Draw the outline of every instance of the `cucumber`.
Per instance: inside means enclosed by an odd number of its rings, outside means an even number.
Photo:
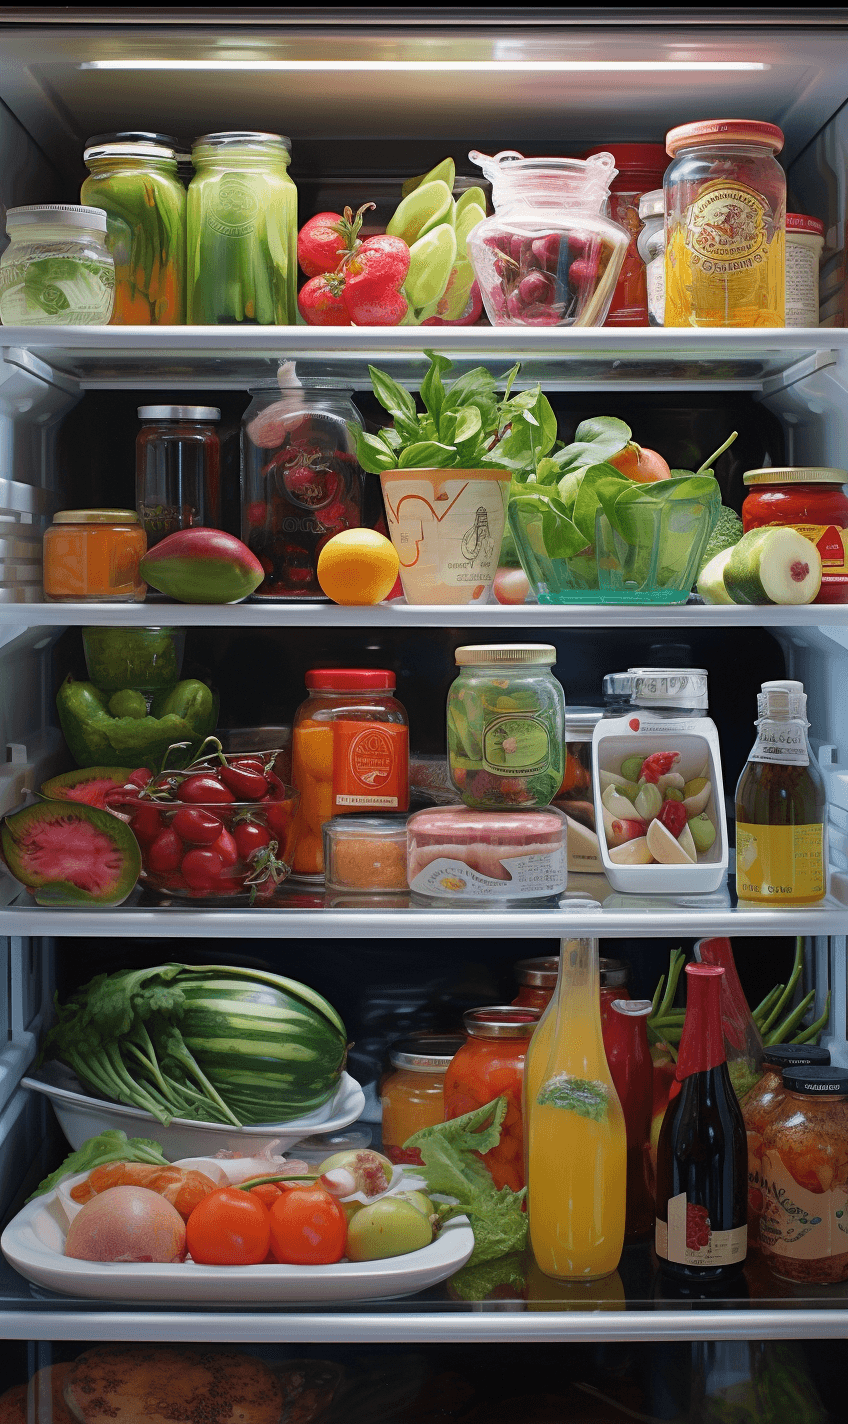
[[[791,528],[771,526],[750,531],[733,547],[724,570],[724,584],[734,603],[796,605],[812,603],[820,590],[822,569],[820,555],[815,545]]]
[[[719,552],[702,569],[696,584],[696,591],[708,604],[730,604],[734,602],[727,590],[724,580],[724,572],[735,546],[731,546]]]

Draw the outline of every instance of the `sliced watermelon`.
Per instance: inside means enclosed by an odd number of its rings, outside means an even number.
[[[41,793],[47,800],[76,802],[107,810],[106,793],[125,786],[129,774],[126,768],[97,766],[73,771],[51,778],[41,786]]]
[[[5,818],[0,830],[0,843],[5,861],[13,876],[33,892],[37,903],[43,905],[118,905],[126,899],[136,884],[141,867],[140,851],[132,831],[125,823],[108,812],[88,805],[52,801],[32,805]]]

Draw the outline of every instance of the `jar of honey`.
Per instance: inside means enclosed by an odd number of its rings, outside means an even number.
[[[493,1006],[467,1011],[463,1016],[467,1039],[450,1064],[445,1079],[445,1121],[476,1110],[504,1094],[508,1100],[498,1145],[482,1156],[498,1190],[506,1185],[518,1192],[525,1184],[523,1113],[523,1089],[524,1061],[532,1034],[541,1016],[539,1009],[510,1006]]]
[[[556,986],[560,958],[551,956],[526,959],[516,962],[514,969],[515,978],[520,987],[517,996],[512,1002],[513,1006],[533,1008],[543,1012],[553,997]]]
[[[417,1148],[405,1149],[403,1145],[413,1134],[423,1128],[445,1121],[444,1090],[445,1074],[452,1059],[465,1042],[461,1034],[441,1035],[414,1033],[390,1046],[389,1056],[393,1071],[383,1081],[381,1093],[383,1151],[392,1162],[422,1165],[422,1158]]]
[[[49,601],[120,601],[127,602],[144,600],[148,588],[139,571],[140,562],[147,549],[146,533],[134,510],[100,509],[60,510],[54,515],[53,524],[45,531],[43,545],[43,582],[45,598]]]

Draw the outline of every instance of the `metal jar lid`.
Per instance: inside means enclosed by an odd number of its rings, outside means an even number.
[[[220,421],[221,413],[219,408],[200,406],[166,405],[150,405],[137,408],[138,418],[142,420],[171,420],[192,421],[200,423],[208,423]]]
[[[415,1033],[390,1045],[389,1056],[392,1066],[419,1072],[445,1071],[450,1062],[466,1041],[462,1034],[438,1034]]]
[[[743,482],[750,486],[779,484],[808,483],[837,484],[841,485],[848,482],[848,470],[829,467],[768,467],[744,472]]]
[[[53,517],[53,523],[62,525],[73,524],[139,524],[139,515],[135,510],[115,509],[81,509],[60,511],[56,512]]]
[[[558,957],[544,957],[544,956],[517,961],[514,966],[515,981],[519,984],[551,989],[555,988],[560,961]]]
[[[717,119],[692,122],[672,128],[666,135],[666,152],[674,157],[679,150],[692,147],[750,144],[764,145],[776,154],[782,150],[784,143],[784,134],[778,126],[768,122],[745,119]]]
[[[564,717],[564,738],[566,742],[584,740],[591,743],[594,727],[604,719],[604,712],[601,708],[586,706],[566,707]]]
[[[106,233],[106,211],[98,207],[68,204],[42,204],[25,206],[7,209],[6,224],[7,230],[28,225],[51,224],[80,228]]]
[[[848,1070],[836,1067],[803,1067],[784,1069],[782,1076],[783,1085],[787,1090],[813,1097],[848,1097]]]
[[[628,962],[620,959],[599,958],[600,987],[607,988],[626,986],[630,966]]]
[[[557,654],[555,646],[546,644],[525,644],[521,645],[467,645],[456,648],[455,661],[458,666],[475,665],[495,663],[502,664],[542,664],[550,666],[556,662]]]
[[[778,1044],[771,1046],[765,1046],[763,1053],[765,1062],[782,1070],[803,1067],[819,1067],[830,1066],[830,1051],[824,1048],[809,1044]]]
[[[176,152],[173,146],[155,141],[142,141],[135,139],[115,139],[85,147],[83,158],[84,163],[89,166],[101,159],[150,159],[158,161],[176,162]]]
[[[540,1010],[524,1006],[506,1005],[508,1006],[488,1006],[463,1012],[463,1020],[467,1033],[474,1038],[497,1039],[530,1039],[541,1016]]]

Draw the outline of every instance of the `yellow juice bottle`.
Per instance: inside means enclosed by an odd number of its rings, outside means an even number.
[[[597,939],[563,940],[557,992],[532,1039],[525,1064],[528,1203],[531,1243],[535,1260],[544,1274],[562,1280],[594,1280],[612,1274],[619,1264],[624,1239],[626,1175],[626,1133],[623,1113],[607,1064],[601,1030]]]

